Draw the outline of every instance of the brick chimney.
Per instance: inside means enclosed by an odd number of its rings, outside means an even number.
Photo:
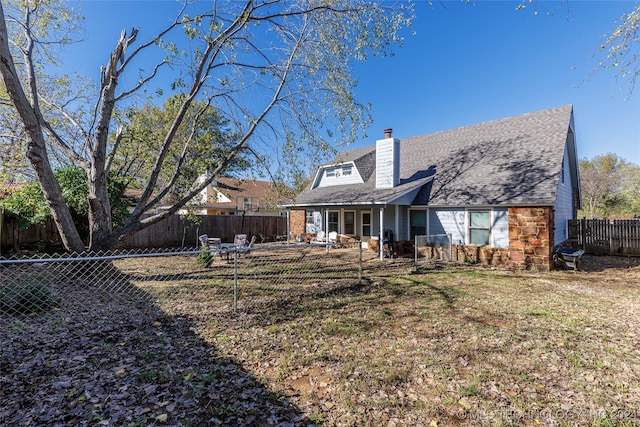
[[[384,130],[385,139],[376,140],[376,188],[392,188],[398,185],[400,181],[400,141],[392,137],[392,129],[388,128]]]

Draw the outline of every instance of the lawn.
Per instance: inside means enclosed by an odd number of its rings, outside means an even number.
[[[640,421],[640,304],[640,259],[585,257],[584,272],[556,271],[545,273],[518,272],[465,267],[443,267],[415,272],[403,261],[368,262],[365,283],[339,287],[328,293],[310,291],[303,295],[281,295],[274,303],[261,305],[232,319],[181,306],[199,326],[196,333],[279,394],[285,396],[311,419],[330,425],[450,425],[454,424],[519,425],[637,425]],[[167,300],[166,311],[172,311],[172,302]]]
[[[263,285],[241,291],[244,301],[258,295],[260,303],[242,305],[238,315],[230,314],[227,294],[212,292],[213,286],[195,285],[163,293],[156,282],[138,285],[158,298],[152,308],[105,308],[93,316],[101,327],[72,333],[55,323],[67,342],[93,342],[88,355],[77,344],[73,353],[50,338],[38,340],[37,334],[15,339],[1,361],[22,367],[1,373],[0,396],[7,405],[0,413],[0,421],[18,420],[17,425],[27,423],[15,413],[35,389],[16,385],[16,375],[30,373],[34,384],[54,381],[53,392],[37,395],[60,413],[75,411],[77,418],[52,415],[51,420],[82,424],[83,412],[93,408],[93,419],[116,425],[293,425],[364,426],[368,425],[409,426],[485,425],[640,426],[640,263],[640,258],[585,257],[581,272],[555,271],[545,273],[499,270],[477,267],[441,266],[415,271],[407,260],[366,260],[363,281],[343,280],[323,287],[317,283],[301,284],[302,292],[275,290]],[[50,366],[25,361],[34,359],[33,342],[44,343],[69,363],[52,373]],[[109,403],[128,398],[106,413],[98,391],[85,385],[89,380],[113,387]],[[179,267],[160,260],[144,260],[144,269],[178,271]],[[119,268],[140,271],[142,266],[122,263]],[[161,399],[149,397],[162,390]],[[223,304],[226,310],[216,310],[216,304]]]

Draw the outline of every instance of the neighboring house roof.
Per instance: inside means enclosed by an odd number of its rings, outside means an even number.
[[[27,185],[27,184],[5,183],[0,183],[0,200],[2,200],[6,198],[16,191],[19,190]]]
[[[400,184],[392,188],[381,189],[375,187],[375,145],[346,151],[338,155],[333,163],[353,161],[365,183],[319,187],[308,186],[297,198],[292,206],[355,204],[392,204],[400,198],[415,191],[415,197],[407,204],[439,206],[498,205],[554,205],[566,144],[572,124],[572,106],[568,105],[527,114],[404,139],[400,141]]]
[[[207,206],[214,208],[236,208],[238,197],[245,198],[255,198],[259,199],[259,206],[267,208],[276,208],[286,203],[290,203],[292,199],[278,192],[278,186],[268,181],[246,180],[235,178],[226,178],[222,177],[215,180],[213,188],[223,196],[216,199],[211,192]],[[291,188],[285,187],[285,191],[292,192]]]

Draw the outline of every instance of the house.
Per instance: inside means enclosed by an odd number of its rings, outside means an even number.
[[[293,190],[288,187],[266,181],[251,180],[235,178],[221,177],[215,180],[209,185],[197,196],[193,200],[197,214],[206,215],[249,215],[274,216],[287,215],[282,203],[290,203]],[[200,183],[206,179],[206,175],[201,175],[196,182]]]
[[[289,206],[291,234],[335,231],[367,241],[381,238],[384,229],[392,230],[395,240],[413,240],[416,235],[449,235],[453,244],[463,248],[474,247],[492,248],[492,264],[518,268],[548,269],[552,267],[553,247],[568,239],[567,221],[575,218],[580,205],[580,183],[572,105],[568,105],[522,115],[399,140],[393,137],[391,129],[386,129],[384,138],[377,141],[375,145],[342,152],[330,163],[320,167],[311,183]]]

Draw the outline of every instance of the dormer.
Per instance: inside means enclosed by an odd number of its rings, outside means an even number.
[[[354,162],[347,162],[322,166],[319,169],[315,179],[313,187],[325,187],[339,185],[363,183],[363,180]]]

